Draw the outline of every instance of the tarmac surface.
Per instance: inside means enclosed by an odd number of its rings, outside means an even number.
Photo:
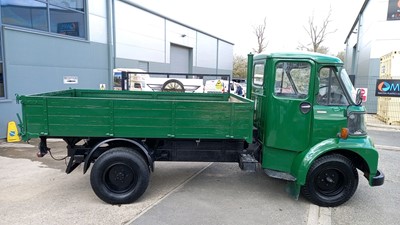
[[[155,171],[151,176],[150,184],[146,192],[137,202],[127,205],[110,205],[103,202],[93,193],[89,182],[90,171],[83,176],[81,166],[67,176],[64,171],[66,167],[64,161],[54,161],[48,154],[43,158],[36,158],[38,140],[33,140],[30,144],[20,143],[14,144],[0,141],[0,225],[19,224],[107,224],[172,225],[189,224],[193,225],[212,224],[281,224],[329,225],[334,224],[398,224],[400,217],[397,208],[400,201],[400,176],[398,172],[400,157],[400,146],[378,146],[380,157],[379,167],[386,175],[385,185],[371,188],[361,174],[358,189],[352,198],[340,207],[330,208],[319,207],[310,203],[300,196],[297,201],[287,191],[287,182],[267,177],[260,168],[256,173],[242,172],[236,163],[155,162]],[[62,158],[65,154],[65,143],[58,140],[49,143],[55,158]],[[396,127],[387,128],[385,124],[370,125],[372,118],[366,117],[370,128],[398,131]]]

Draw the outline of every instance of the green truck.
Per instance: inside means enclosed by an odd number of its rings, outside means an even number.
[[[98,197],[109,204],[125,204],[134,202],[145,192],[155,161],[237,162],[244,171],[255,171],[259,166],[269,176],[290,181],[291,192],[298,197],[300,193],[311,202],[321,206],[335,207],[342,204],[351,198],[357,188],[359,179],[357,170],[361,171],[371,187],[384,184],[384,174],[378,170],[378,153],[366,131],[364,117],[365,109],[361,104],[360,93],[355,90],[344,68],[341,60],[335,57],[311,53],[271,53],[248,57],[247,89],[245,98],[228,92],[219,94],[211,93],[159,92],[102,90],[79,90],[73,89],[33,95],[16,96],[22,106],[21,135],[25,141],[34,138],[40,138],[38,157],[43,157],[49,150],[46,140],[50,138],[62,138],[67,144],[68,163],[65,173],[69,173],[82,163],[84,173],[92,166],[90,177],[91,186]]]

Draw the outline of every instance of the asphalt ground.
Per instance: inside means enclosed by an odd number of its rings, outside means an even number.
[[[325,224],[398,224],[400,217],[397,208],[400,201],[400,177],[398,173],[400,156],[400,149],[396,147],[391,149],[380,145],[380,168],[385,172],[386,178],[385,185],[378,187],[370,187],[361,175],[358,189],[352,199],[338,208],[321,208],[310,203],[301,197],[297,200],[290,196],[287,190],[287,182],[268,177],[259,169],[256,173],[242,172],[236,163],[156,162],[155,172],[151,176],[149,188],[137,202],[127,205],[110,205],[103,202],[93,193],[89,181],[90,173],[82,175],[82,168],[78,167],[75,171],[68,175],[64,173],[65,167],[64,161],[55,161],[48,155],[43,158],[35,158],[37,142],[33,141],[31,145],[21,144],[12,145],[0,142],[0,224],[119,224],[189,224],[193,225],[202,224],[304,224],[308,225]],[[65,153],[65,144],[61,142],[48,143],[55,157],[61,158]]]

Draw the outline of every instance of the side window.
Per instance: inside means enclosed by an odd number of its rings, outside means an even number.
[[[262,86],[263,85],[264,77],[264,64],[258,63],[259,64],[255,64],[253,71],[253,84]]]
[[[83,38],[87,38],[86,15],[86,11],[87,11],[84,0],[25,0],[24,1],[18,0],[6,0],[0,1],[1,13],[1,23],[38,30]]]
[[[4,82],[4,78],[2,68],[2,62],[0,62],[0,98],[4,98],[5,97]]]
[[[346,97],[337,77],[337,72],[336,68],[332,67],[325,67],[320,70],[319,75],[319,89],[317,97],[317,103],[321,105],[348,105],[348,102]]]
[[[311,73],[311,66],[309,63],[301,62],[280,62],[276,64],[275,73],[275,88],[274,92],[276,96],[302,99],[307,98],[308,94],[310,77]]]

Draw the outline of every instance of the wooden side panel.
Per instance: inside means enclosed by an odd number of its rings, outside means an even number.
[[[253,102],[245,99],[232,99],[235,101],[228,101],[228,96],[221,95],[195,94],[191,95],[186,93],[142,92],[103,91],[93,90],[70,90],[70,91],[46,93],[34,96],[23,96],[24,100],[23,104],[24,124],[29,132],[41,135],[56,137],[104,137],[108,136],[134,138],[181,138],[204,139],[244,139],[251,143],[252,133]]]

